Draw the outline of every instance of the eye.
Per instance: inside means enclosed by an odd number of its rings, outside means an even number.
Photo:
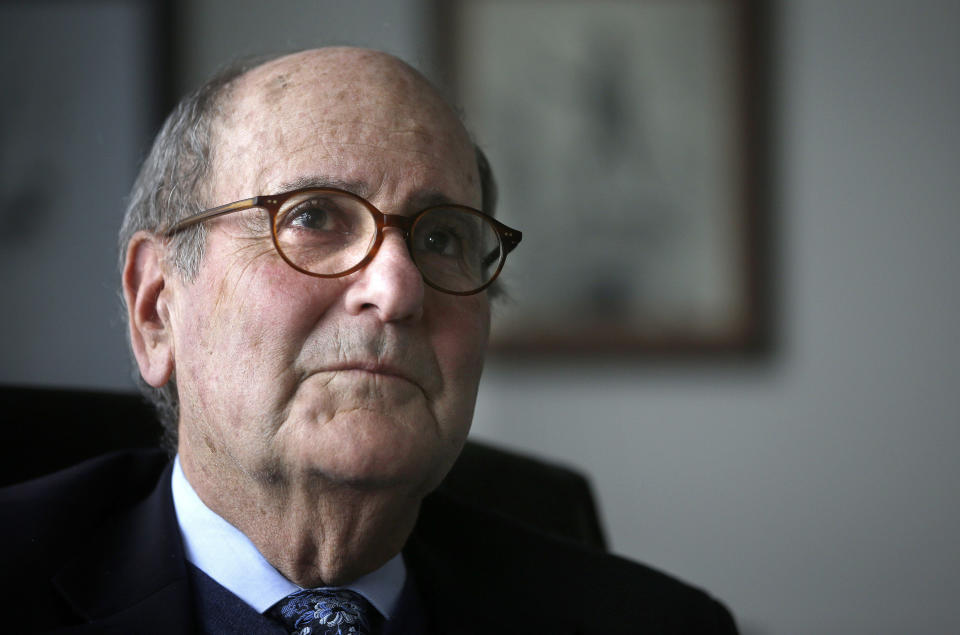
[[[489,279],[491,267],[500,260],[499,239],[495,228],[482,213],[466,208],[452,206],[431,208],[422,212],[413,225],[411,239],[411,252],[414,260],[427,282],[438,289],[462,292],[478,289]]]
[[[284,226],[308,231],[348,233],[352,230],[352,222],[351,215],[338,207],[333,201],[317,198],[312,198],[299,203],[287,213],[284,219]]]
[[[359,199],[345,193],[336,191],[313,191],[304,193],[296,193],[276,217],[275,243],[281,255],[296,267],[304,271],[326,275],[338,274],[346,271],[360,263],[372,245],[376,234],[376,223],[374,217]]]
[[[461,253],[462,249],[461,239],[452,228],[433,228],[422,238],[420,247],[425,251],[440,255],[448,256],[452,257],[457,256]]]
[[[414,248],[425,255],[433,255],[454,258],[463,258],[470,249],[471,241],[475,240],[476,228],[472,227],[473,219],[454,210],[440,210],[430,213],[418,222],[415,230],[414,241]]]

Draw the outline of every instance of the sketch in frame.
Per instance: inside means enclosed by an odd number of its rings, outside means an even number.
[[[513,299],[495,308],[494,348],[510,351],[553,350],[582,351],[726,349],[746,344],[754,321],[745,186],[750,175],[745,174],[741,45],[742,3],[721,0],[615,1],[610,2],[462,0],[445,16],[445,39],[459,100],[493,164],[500,189],[499,216],[524,232],[524,244],[512,255],[504,285]]]

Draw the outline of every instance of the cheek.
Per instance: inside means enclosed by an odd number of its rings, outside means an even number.
[[[448,398],[458,410],[468,409],[471,414],[478,384],[482,372],[490,325],[489,308],[485,299],[478,298],[466,305],[452,305],[445,311],[440,311],[433,327],[434,350],[445,380],[445,391]],[[463,298],[452,298],[462,302]]]
[[[337,296],[337,285],[317,285],[318,281],[293,271],[281,261],[265,257],[227,268],[220,278],[213,268],[204,271],[190,287],[182,306],[177,358],[182,370],[194,381],[204,381],[207,393],[232,390],[237,395],[249,395],[252,401],[272,402],[268,395],[258,393],[286,391],[293,380],[294,362],[313,327]],[[237,402],[236,407],[247,408],[245,404]]]
[[[211,324],[229,326],[238,331],[234,335],[241,339],[261,333],[275,333],[275,345],[281,345],[285,339],[296,340],[296,334],[310,328],[328,309],[340,293],[340,282],[322,280],[303,275],[292,269],[276,255],[271,246],[270,250],[252,261],[236,265],[217,281],[209,285],[208,295],[214,298],[212,305],[207,307],[205,321]]]

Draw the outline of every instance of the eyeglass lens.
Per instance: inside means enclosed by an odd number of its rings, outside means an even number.
[[[334,275],[347,271],[361,262],[376,242],[376,222],[370,211],[359,199],[335,192],[305,192],[287,200],[276,216],[275,225],[277,245],[287,259],[303,270],[324,275]],[[411,228],[409,242],[412,259],[428,282],[443,289],[456,292],[468,292],[483,287],[496,272],[500,259],[499,237],[493,226],[482,216],[460,208],[436,207],[420,215]]]

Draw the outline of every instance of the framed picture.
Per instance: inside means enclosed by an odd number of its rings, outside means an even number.
[[[509,258],[503,278],[508,299],[494,306],[493,347],[503,353],[658,353],[741,352],[756,347],[764,329],[759,279],[755,107],[751,49],[752,2],[730,0],[454,0],[439,3],[439,61],[471,128],[490,159],[499,189],[498,217],[524,232],[523,242]]]

